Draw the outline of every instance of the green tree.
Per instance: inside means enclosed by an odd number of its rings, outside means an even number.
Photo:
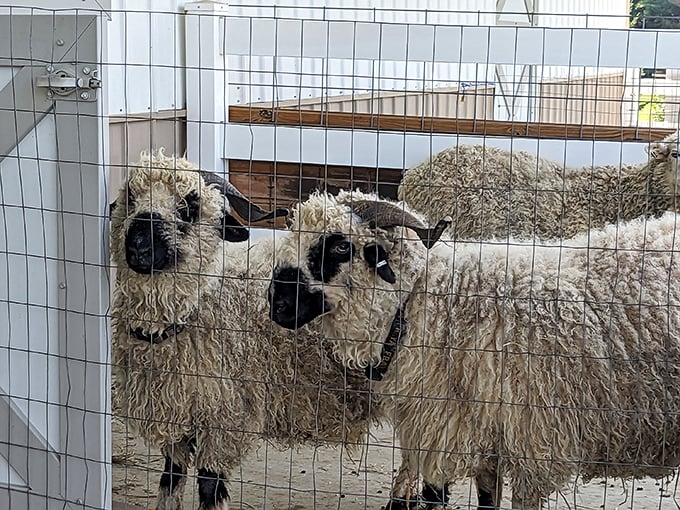
[[[680,28],[680,0],[631,0],[630,5],[630,26],[633,28],[650,28],[673,29]]]

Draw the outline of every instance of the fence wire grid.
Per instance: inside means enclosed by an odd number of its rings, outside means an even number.
[[[670,509],[678,507],[677,467],[680,463],[680,297],[676,228],[680,110],[679,31],[629,28],[628,1],[507,0],[301,2],[132,2],[123,0],[75,6],[65,0],[49,7],[0,5],[0,508],[227,509],[587,508]]]

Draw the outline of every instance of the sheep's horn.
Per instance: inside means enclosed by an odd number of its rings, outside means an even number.
[[[234,186],[229,182],[214,173],[205,171],[200,171],[206,185],[217,184],[221,193],[226,197],[230,204],[239,216],[249,221],[258,222],[282,216],[287,216],[289,212],[287,208],[278,208],[272,211],[266,211],[250,201]]]
[[[429,228],[419,219],[398,205],[394,203],[383,201],[368,201],[362,200],[353,202],[351,206],[354,213],[355,213],[364,220],[369,222],[371,228],[384,228],[396,226],[403,226],[412,230],[417,234],[425,246],[429,249],[438,241],[444,231],[451,223],[451,218],[447,217],[439,221],[435,227]]]

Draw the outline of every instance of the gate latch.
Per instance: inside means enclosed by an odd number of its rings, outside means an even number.
[[[97,89],[101,88],[101,81],[98,75],[98,69],[94,69],[86,66],[76,70],[76,66],[70,66],[55,68],[51,65],[47,65],[46,68],[48,74],[36,77],[35,86],[48,89],[46,93],[49,98],[54,98],[58,96],[65,98],[77,92],[77,99],[88,101],[95,101],[97,98]]]

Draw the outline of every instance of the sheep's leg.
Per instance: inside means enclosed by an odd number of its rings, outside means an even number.
[[[417,496],[418,492],[417,487],[418,483],[417,476],[412,475],[408,460],[405,455],[393,483],[390,499],[384,510],[408,510],[416,508],[417,504]],[[417,470],[412,471],[417,472]]]
[[[199,510],[228,510],[228,503],[229,495],[225,483],[225,476],[203,468],[198,468],[198,475]]]
[[[486,471],[478,474],[475,478],[477,488],[478,504],[478,510],[493,508],[500,508],[502,497],[502,483],[498,483],[497,473],[490,471]],[[449,493],[447,485],[441,488],[429,483],[424,483],[422,498],[428,510],[434,509],[439,506],[446,507],[449,502]]]
[[[478,510],[489,508],[497,508],[493,501],[493,497],[492,493],[478,486],[477,488],[478,502]]]
[[[542,506],[543,498],[530,491],[525,490],[523,480],[518,480],[513,484],[512,505],[513,510],[541,510]]]
[[[478,502],[478,510],[492,508],[500,508],[502,499],[503,482],[496,470],[485,470],[477,473],[475,480],[477,488]]]
[[[531,497],[526,497],[520,493],[516,496],[513,490],[512,505],[512,510],[540,510],[542,507],[542,502],[541,498]]]
[[[156,506],[156,510],[181,510],[184,490],[186,484],[187,470],[192,458],[193,448],[191,439],[186,439],[177,443],[171,445],[163,446],[161,450],[165,458],[165,464],[159,485],[159,492]]]
[[[432,484],[425,482],[423,486],[422,497],[427,510],[431,510],[438,507],[446,507],[449,501],[449,492],[446,483],[442,487],[438,487]]]
[[[187,469],[185,465],[175,463],[172,457],[166,455],[164,469],[160,479],[159,488],[159,492],[156,506],[156,510],[181,510],[182,506],[182,498],[186,481]]]

